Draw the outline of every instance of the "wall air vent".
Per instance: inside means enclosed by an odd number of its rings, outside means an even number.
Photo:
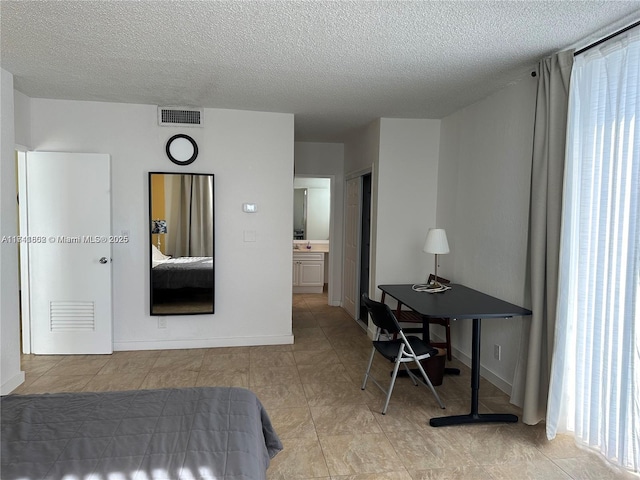
[[[50,332],[67,331],[95,331],[95,306],[93,301],[50,301]]]
[[[160,126],[198,127],[203,127],[203,109],[198,108],[178,107],[158,107],[158,122]]]

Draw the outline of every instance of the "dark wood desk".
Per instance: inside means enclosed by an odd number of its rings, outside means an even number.
[[[518,422],[518,416],[510,414],[478,414],[478,396],[480,377],[480,354],[481,318],[505,318],[532,315],[530,310],[517,306],[459,284],[451,284],[451,289],[440,293],[431,293],[414,291],[411,284],[397,284],[393,285],[379,285],[378,288],[388,295],[420,314],[425,319],[432,318],[473,319],[472,342],[471,406],[470,414],[433,418],[429,421],[432,427],[466,424],[496,422]]]

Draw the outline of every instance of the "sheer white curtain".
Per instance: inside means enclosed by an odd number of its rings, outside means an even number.
[[[556,433],[573,432],[578,443],[600,451],[611,462],[638,472],[640,464],[640,130],[640,28],[636,28],[576,57],[571,78],[564,191],[557,318],[547,417],[547,436],[552,439]]]

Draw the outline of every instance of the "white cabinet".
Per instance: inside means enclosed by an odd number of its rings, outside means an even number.
[[[295,252],[293,255],[293,293],[322,293],[324,284],[324,253],[312,252]]]

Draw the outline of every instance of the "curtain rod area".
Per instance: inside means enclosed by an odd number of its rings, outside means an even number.
[[[633,23],[605,37],[582,48],[574,52],[574,57],[599,45],[615,37],[624,33],[629,30],[638,26],[640,26],[640,20]],[[535,70],[531,72],[531,77],[536,77],[537,73]]]
[[[640,21],[636,21],[636,22],[601,39],[582,48],[574,53],[574,57],[609,40],[610,39],[615,37],[635,27],[640,25]]]

